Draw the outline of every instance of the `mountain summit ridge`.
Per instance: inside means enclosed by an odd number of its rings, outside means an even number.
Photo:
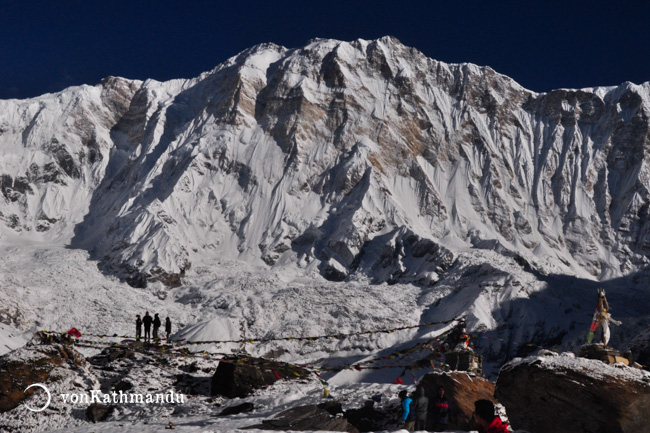
[[[273,44],[258,44],[194,79],[159,82],[108,77],[96,86],[81,86],[23,101],[0,101],[0,143],[5,155],[0,165],[4,203],[0,203],[1,237],[63,242],[90,251],[106,272],[119,275],[138,287],[156,279],[175,285],[192,265],[226,258],[268,267],[296,266],[334,280],[362,277],[375,281],[404,281],[426,286],[434,284],[462,250],[492,249],[544,273],[563,273],[606,280],[646,269],[650,252],[650,173],[648,169],[650,83],[534,93],[488,67],[438,62],[388,36],[373,41],[311,40],[305,47],[289,49]]]

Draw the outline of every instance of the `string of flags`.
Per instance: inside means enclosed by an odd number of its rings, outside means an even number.
[[[324,338],[346,338],[352,336],[377,334],[440,324],[448,324],[459,320],[452,319],[447,321],[435,322],[389,329],[342,334],[336,334],[311,337],[290,337],[238,340],[196,341],[174,340],[164,343],[165,339],[159,339],[153,345],[142,344],[135,341],[124,341],[118,342],[103,340],[108,337],[128,339],[133,337],[126,336],[99,334],[87,334],[85,339],[75,327],[64,333],[44,330],[43,334],[65,335],[70,343],[83,347],[102,349],[109,347],[126,347],[130,350],[148,353],[154,350],[164,355],[174,357],[211,359],[216,361],[254,366],[273,373],[276,377],[281,378],[276,370],[281,368],[286,370],[286,363],[242,357],[233,358],[233,354],[208,352],[209,351],[190,352],[185,345],[192,344],[247,343],[273,341],[314,341]],[[365,370],[402,369],[401,373],[394,383],[403,383],[402,378],[409,371],[416,383],[418,379],[416,370],[428,369],[441,372],[447,368],[441,360],[443,354],[446,350],[445,338],[452,331],[449,329],[425,342],[420,342],[410,347],[368,360],[344,365],[328,366],[305,364],[296,366],[316,376],[323,387],[323,397],[329,396],[329,384],[322,378],[321,373],[339,372],[345,370],[360,371]],[[505,339],[475,334],[471,337],[503,341]],[[87,339],[88,336],[94,336],[100,340]],[[529,346],[537,346],[529,343],[520,343]],[[430,353],[422,357],[423,351]],[[382,365],[376,365],[382,361]]]
[[[343,366],[331,367],[319,367],[311,366],[311,368],[317,368],[323,371],[341,371],[346,369],[363,370],[390,368],[402,368],[403,364],[389,365],[385,364],[379,367],[372,365],[381,361],[394,361],[410,353],[410,359],[400,359],[401,362],[408,361],[412,364],[417,364],[422,358],[417,359],[412,355],[427,350],[441,354],[446,349],[442,346],[443,340],[450,331],[449,330],[425,342],[420,343],[408,348],[393,352],[391,354]],[[291,337],[283,337],[279,340],[285,341],[297,339],[310,341],[310,338],[316,339],[321,338],[331,338],[335,337],[346,338],[353,335],[370,335],[375,333],[392,332],[397,330],[408,329],[436,324],[446,324],[456,321],[456,319],[439,322],[430,322],[423,324],[397,328],[346,334],[335,334],[326,336],[301,338]],[[82,338],[81,334],[76,328],[64,333],[44,330],[42,333],[69,336],[74,336],[77,344],[95,345],[99,348],[122,345],[125,343],[99,341]],[[186,344],[213,344],[226,342],[222,340],[216,341],[203,341],[199,342],[180,340],[172,340],[165,344],[165,339],[159,339],[161,344],[156,344],[156,348],[163,351],[188,350],[182,346]],[[96,336],[101,339],[108,337],[129,338],[129,336],[120,336],[116,334],[110,336],[106,334],[85,334],[89,336]],[[250,340],[230,340],[227,342],[236,342],[275,341],[279,339],[254,339]],[[492,340],[504,341],[505,339],[475,334],[472,338],[484,338]],[[194,353],[203,357],[213,357],[214,352],[203,351]],[[522,345],[533,347],[542,347],[531,343],[518,343]],[[430,360],[431,368],[435,369],[434,360]],[[221,357],[229,354],[220,353]],[[186,352],[181,356],[189,356]],[[433,347],[436,343],[440,347]]]
[[[427,349],[432,350],[434,349],[434,344],[442,345],[444,341],[444,338],[448,335],[450,331],[445,331],[436,337],[432,338],[425,342],[415,344],[415,345],[408,348],[393,352],[389,355],[382,356],[369,360],[360,362],[360,364],[370,364],[381,361],[396,359],[403,355],[410,354],[414,352],[420,352]]]
[[[279,375],[275,370],[287,364],[265,360],[261,361],[245,357],[233,359],[233,354],[208,352],[209,351],[190,352],[185,345],[232,343],[250,343],[276,341],[316,341],[322,339],[342,339],[355,336],[387,333],[435,325],[443,325],[458,321],[460,319],[452,319],[444,321],[431,322],[415,325],[376,330],[333,334],[308,337],[279,337],[232,340],[188,341],[184,339],[166,341],[163,337],[155,340],[153,345],[142,345],[133,341],[112,342],[103,339],[110,338],[134,339],[130,335],[87,334],[85,339],[75,327],[66,332],[42,331],[43,334],[63,335],[77,346],[101,349],[108,347],[127,347],[131,350],[145,352],[156,350],[160,353],[174,357],[213,359],[220,362],[253,365]],[[407,348],[386,355],[355,363],[335,366],[324,366],[305,364],[296,366],[317,376],[324,388],[324,396],[329,395],[328,384],[320,375],[325,372],[339,372],[345,370],[360,371],[364,370],[403,369],[395,383],[403,382],[401,378],[409,371],[416,382],[418,379],[414,371],[426,368],[440,371],[446,368],[440,357],[447,349],[444,341],[450,329],[435,337]],[[506,341],[502,338],[473,334],[474,339],[486,338],[491,340]],[[420,355],[424,351],[431,352],[426,356]],[[519,343],[523,345],[538,346],[530,343]],[[91,340],[86,337],[96,337],[100,340]],[[381,360],[385,363],[376,366]]]
[[[279,371],[290,373],[297,377],[302,375],[294,370],[287,370],[287,364],[268,360],[263,360],[247,357],[240,357],[233,359],[231,354],[202,352],[196,353],[190,353],[186,351],[181,351],[171,350],[165,353],[163,348],[162,352],[173,357],[212,359],[216,361],[243,365],[254,366],[266,371],[273,373],[278,379],[282,379],[278,372]],[[381,366],[372,366],[346,365],[334,367],[321,367],[307,364],[295,365],[306,372],[314,375],[323,387],[323,397],[328,397],[330,393],[329,388],[329,383],[322,377],[322,373],[327,372],[337,372],[345,370],[375,370],[391,368],[396,369],[403,369],[401,376],[412,369],[412,365],[392,364]],[[95,344],[87,342],[75,341],[74,344],[81,347],[90,347],[100,349],[108,347],[124,347],[114,344],[107,344],[104,342],[95,342]],[[126,346],[131,350],[147,353],[150,351],[144,346],[138,347],[134,345]],[[442,366],[436,366],[432,363],[431,368],[438,370],[443,370]],[[416,374],[412,372],[413,378],[417,381]],[[162,347],[153,346],[157,349],[162,349]]]
[[[439,350],[443,345],[442,338],[446,332],[424,343],[419,343],[409,348],[398,351],[388,355],[369,360],[363,363],[349,364],[330,367],[307,364],[295,365],[305,371],[314,375],[323,387],[323,397],[327,398],[330,394],[328,382],[322,377],[322,373],[350,370],[360,371],[365,370],[398,369],[403,370],[395,383],[403,383],[401,377],[411,371],[414,381],[418,380],[415,371],[425,368],[440,371],[445,370],[443,362],[428,359],[429,366],[422,365],[423,358],[418,357],[416,362],[413,362],[415,355],[425,350],[434,351]],[[132,342],[125,344],[121,343],[82,339],[78,339],[71,342],[77,346],[101,349],[108,347],[125,347],[131,350],[150,354],[152,350],[165,355],[174,357],[211,359],[215,361],[254,366],[266,371],[272,372],[277,378],[282,379],[277,370],[286,371],[287,363],[256,359],[248,357],[239,357],[233,360],[233,354],[219,353],[211,353],[206,351],[196,352],[189,352],[187,348],[164,345],[142,345]],[[396,362],[382,365],[370,365],[381,360],[392,360]],[[294,375],[300,376],[297,371],[288,371]],[[397,359],[404,355],[409,355],[410,358]],[[437,346],[432,345],[437,342]]]
[[[174,347],[181,347],[185,345],[221,344],[230,343],[247,343],[251,344],[275,341],[288,341],[311,342],[323,339],[343,339],[355,336],[379,334],[382,333],[391,333],[403,330],[419,328],[428,326],[448,324],[460,320],[456,318],[444,321],[430,322],[421,324],[385,329],[366,331],[362,331],[351,333],[343,333],[303,337],[296,336],[227,340],[188,341],[185,339],[172,339],[168,341],[164,338],[159,338],[152,341],[159,343],[166,342],[165,346]],[[69,337],[75,337],[78,341],[83,336],[77,328],[72,328],[66,332],[44,330],[40,331],[45,334],[58,335]],[[85,336],[96,337],[100,339],[109,338],[136,339],[132,336],[116,334],[85,334]],[[390,355],[376,358],[375,360],[365,361],[362,363],[367,364],[396,357],[407,351],[414,350],[411,348],[395,352]],[[472,340],[486,339],[503,342],[507,339],[479,334],[471,334]],[[531,347],[544,347],[539,344],[520,342],[517,345]],[[450,332],[447,331],[432,339],[432,341],[440,340]],[[423,347],[431,342],[419,343],[413,348],[419,347]],[[85,338],[84,341],[90,341]]]
[[[331,367],[308,365],[301,365],[302,368],[316,369],[322,371],[336,372],[348,369],[357,371],[364,370],[390,368],[403,368],[404,364],[388,364],[377,367],[372,364],[382,361],[390,360],[394,361],[403,356],[409,354],[418,353],[424,350],[432,350],[432,342],[440,342],[448,331],[424,343],[419,343],[411,347],[383,356],[353,364]],[[76,337],[72,343],[85,347],[94,347],[99,349],[112,346],[119,346],[124,347],[124,342],[109,342],[102,339],[108,336],[107,334],[86,334],[86,336],[97,336],[100,340],[85,339],[75,327],[67,332],[41,331],[45,334],[50,334]],[[343,338],[353,335],[369,335],[374,333],[389,332],[404,329],[409,329],[436,324],[447,324],[455,321],[456,319],[446,321],[436,322],[397,328],[346,334],[336,334],[320,337],[339,337]],[[144,347],[155,347],[158,351],[171,353],[175,355],[186,356],[192,356],[183,344],[163,344]],[[192,353],[201,357],[210,357],[218,356],[222,358],[230,354],[203,351]],[[134,349],[136,345],[127,343],[127,347]],[[289,340],[294,338],[285,336],[282,340]],[[114,336],[125,338],[130,336],[118,336],[114,333]],[[198,344],[205,344],[208,342],[198,342]],[[170,343],[178,343],[178,339]],[[259,341],[267,339],[255,339]],[[407,361],[413,361],[413,357]]]
[[[235,343],[239,344],[246,343],[250,344],[277,341],[297,341],[301,342],[308,341],[310,342],[322,339],[343,339],[356,336],[389,333],[393,333],[398,331],[414,329],[436,325],[442,325],[451,323],[460,320],[456,318],[444,321],[434,321],[415,325],[411,325],[386,329],[353,332],[351,333],[342,333],[313,336],[294,336],[278,337],[256,338],[250,338],[235,340],[215,340],[197,341],[182,339],[170,340],[171,343],[194,345],[207,344],[216,344]],[[135,339],[134,336],[114,334],[93,334],[87,333],[84,335],[100,338],[112,338]],[[62,332],[45,330],[41,331],[48,334],[68,334],[77,338],[81,337],[81,333],[75,328],[73,328],[67,332]],[[166,338],[158,338],[157,341],[166,341]]]
[[[145,353],[150,353],[154,351],[160,354],[184,357],[189,357],[200,358],[239,364],[253,365],[265,367],[281,366],[287,364],[285,363],[263,360],[265,361],[255,361],[248,357],[244,357],[233,359],[233,353],[218,353],[205,351],[195,352],[191,352],[177,347],[167,346],[142,346],[131,344],[109,343],[93,340],[82,339],[71,341],[76,346],[103,349],[110,347],[122,347],[134,351]],[[378,366],[364,365],[366,363],[355,363],[335,366],[320,366],[312,364],[296,364],[296,366],[307,370],[326,372],[339,372],[345,370],[376,370],[390,368],[403,368],[411,366],[398,363]],[[384,359],[394,359],[397,357],[389,356]],[[370,362],[375,362],[378,360],[371,360]],[[423,345],[418,345],[417,348]]]

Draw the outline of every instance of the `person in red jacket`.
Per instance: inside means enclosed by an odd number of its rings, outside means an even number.
[[[439,387],[438,393],[438,397],[434,400],[433,404],[434,420],[434,431],[438,432],[442,432],[446,430],[449,424],[450,418],[450,405],[449,401],[445,395],[445,390],[443,387]]]
[[[476,400],[475,405],[474,419],[478,426],[478,433],[509,433],[507,424],[503,423],[499,416],[495,415],[494,404],[488,400]]]

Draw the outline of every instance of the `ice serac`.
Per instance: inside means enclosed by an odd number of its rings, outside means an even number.
[[[119,274],[136,286],[157,279],[175,286],[193,263],[208,263],[218,258],[242,260],[268,267],[297,266],[337,281],[363,275],[376,282],[409,281],[425,286],[435,284],[463,250],[493,250],[528,266],[599,279],[629,275],[648,266],[650,253],[650,172],[647,159],[650,142],[650,84],[534,93],[488,67],[437,62],[389,36],[373,41],[314,40],[296,50],[265,43],[245,51],[195,79],[163,82],[110,78],[93,87],[85,86],[25,101],[0,101],[0,144],[4,153],[0,166],[2,236],[23,236],[38,240],[69,239],[72,246],[90,250],[107,272]]]

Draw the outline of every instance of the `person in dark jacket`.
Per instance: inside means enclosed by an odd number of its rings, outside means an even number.
[[[438,432],[445,431],[448,427],[449,423],[450,409],[450,405],[448,400],[445,395],[445,389],[441,386],[438,391],[438,397],[434,401],[433,405],[434,415],[434,431]]]
[[[142,321],[143,321],[144,329],[144,338],[145,342],[146,342],[150,341],[151,337],[151,325],[153,321],[152,317],[150,316],[148,311],[147,311]]]
[[[156,312],[153,322],[153,339],[154,341],[158,341],[159,337],[158,336],[158,331],[161,326],[161,321],[157,313]]]
[[[166,317],[165,325],[166,339],[168,343],[169,343],[171,332],[171,325],[172,327],[171,321],[169,317]]]
[[[138,313],[136,320],[136,341],[140,341],[142,330],[142,320],[139,314]]]
[[[475,403],[474,419],[478,426],[478,433],[509,433],[507,424],[503,423],[500,417],[495,414],[494,404],[488,400],[477,400]]]
[[[426,430],[426,424],[429,401],[425,394],[425,390],[423,387],[419,387],[416,391],[416,397],[414,402],[414,406],[415,430]]]

